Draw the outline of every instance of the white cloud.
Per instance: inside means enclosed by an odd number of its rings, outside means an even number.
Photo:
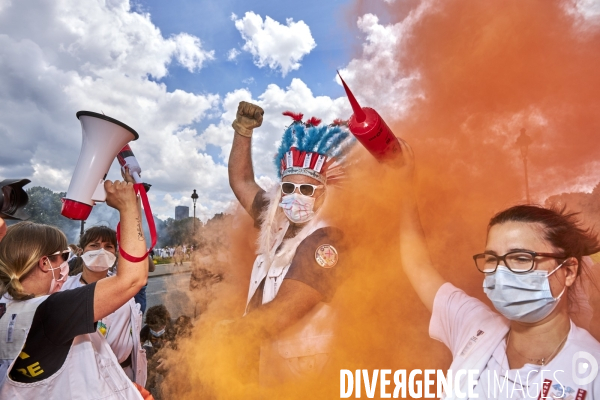
[[[12,4],[11,0],[0,0],[0,12],[5,8],[6,8]]]
[[[291,19],[286,19],[286,25],[281,24],[268,16],[263,20],[261,16],[252,12],[247,12],[241,20],[233,13],[231,17],[245,42],[243,49],[253,55],[255,64],[261,68],[267,66],[272,69],[280,71],[284,77],[290,71],[299,69],[301,65],[299,61],[306,55],[315,48],[316,44],[311,34],[310,29],[303,21],[295,22]]]
[[[221,147],[221,156],[227,160],[231,147],[232,137],[234,133],[231,124],[235,118],[239,101],[248,101],[260,105],[265,111],[264,120],[262,126],[254,130],[253,139],[253,159],[255,174],[263,184],[268,185],[269,180],[275,178],[276,174],[273,159],[279,145],[284,130],[291,122],[290,118],[282,115],[282,112],[289,110],[303,113],[306,119],[315,116],[323,120],[323,123],[329,123],[338,118],[348,118],[351,113],[350,107],[346,99],[342,97],[335,99],[325,96],[314,96],[311,90],[302,80],[294,78],[289,87],[284,89],[274,84],[270,84],[265,91],[256,98],[246,89],[240,89],[226,94],[223,101],[224,111],[218,124],[212,124],[203,132],[202,139],[206,142]]]
[[[173,217],[175,204],[192,206],[190,195],[193,189],[198,191],[197,214],[204,219],[231,206],[233,198],[228,182],[226,164],[206,153],[208,143],[220,149],[220,158],[227,162],[233,134],[231,126],[240,100],[257,102],[266,111],[263,127],[256,129],[253,141],[253,159],[258,182],[266,187],[274,183],[276,174],[273,159],[284,129],[292,120],[280,114],[287,110],[305,113],[306,118],[317,116],[327,123],[338,117],[347,118],[351,113],[347,99],[316,96],[301,79],[293,79],[287,88],[272,84],[261,93],[252,93],[247,89],[234,90],[221,97],[215,94],[197,94],[179,90],[168,90],[165,84],[155,81],[169,74],[169,66],[176,62],[194,73],[214,57],[214,53],[203,49],[199,39],[186,33],[164,38],[147,14],[133,13],[128,0],[113,0],[105,3],[92,0],[79,0],[12,2],[0,0],[0,60],[0,138],[0,176],[34,178],[30,186],[39,185],[62,191],[66,190],[81,147],[81,130],[74,112],[84,109],[105,113],[131,126],[140,133],[140,139],[130,144],[143,169],[142,177],[154,185],[150,193],[154,213],[162,217]],[[349,84],[358,83],[357,76],[381,76],[370,72],[383,65],[391,70],[390,76],[374,79],[369,89],[356,89],[358,98],[376,108],[386,117],[406,108],[408,93],[415,76],[403,76],[396,67],[394,42],[400,40],[408,22],[384,26],[374,16],[367,14],[359,20],[359,28],[367,35],[361,58],[353,60],[342,72]],[[254,55],[257,65],[279,70],[284,75],[300,66],[299,61],[316,46],[306,23],[288,20],[285,26],[268,17],[264,20],[253,12],[242,17],[231,16],[246,41],[244,49]],[[199,133],[192,124],[216,115],[217,120]],[[119,178],[117,163],[113,164],[108,179]]]
[[[241,52],[235,48],[233,48],[228,52],[227,57],[228,61],[235,61],[238,55],[242,53]]]
[[[378,17],[372,14],[366,14],[359,18],[357,22],[358,27],[366,36],[362,48],[361,56],[350,61],[346,67],[339,70],[342,76],[353,92],[359,102],[374,108],[387,120],[401,119],[409,110],[415,99],[422,96],[418,88],[419,73],[415,71],[405,71],[399,61],[402,48],[402,40],[427,11],[431,9],[429,2],[425,1],[410,12],[405,19],[395,24],[381,25]],[[337,75],[336,80],[341,84]]]
[[[202,65],[205,61],[214,59],[214,51],[204,51],[199,38],[185,33],[182,33],[172,38],[176,45],[176,54],[178,62],[191,72],[202,69]]]
[[[600,17],[600,0],[576,0],[574,5],[578,12],[582,14],[586,18],[595,18]]]
[[[66,191],[80,150],[81,142],[81,129],[74,113],[79,110],[102,112],[131,126],[139,132],[141,138],[131,145],[143,169],[143,178],[153,184],[151,195],[156,196],[155,213],[172,216],[173,211],[163,199],[166,192],[178,199],[186,198],[194,187],[199,188],[200,204],[210,212],[219,212],[233,197],[227,185],[226,167],[215,162],[210,155],[198,151],[203,142],[191,125],[205,118],[219,103],[219,95],[189,93],[182,90],[169,91],[165,85],[147,77],[161,78],[167,75],[169,65],[176,61],[192,72],[199,70],[214,54],[204,50],[199,39],[186,33],[164,38],[148,15],[132,12],[128,0],[114,0],[105,3],[92,0],[81,0],[10,2],[3,1],[0,13],[0,60],[0,138],[0,174],[4,177],[28,177],[32,179],[30,186],[45,186],[57,191]],[[116,161],[109,174],[109,179],[120,178]]]

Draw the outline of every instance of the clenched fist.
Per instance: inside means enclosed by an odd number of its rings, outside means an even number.
[[[104,182],[104,187],[107,193],[106,202],[109,206],[114,208],[121,212],[133,209],[137,211],[137,196],[134,190],[133,183],[118,181],[113,182],[109,180]]]
[[[232,126],[237,133],[248,138],[252,136],[253,129],[261,126],[263,118],[264,110],[260,107],[254,104],[243,101],[239,103],[236,118],[232,124]]]

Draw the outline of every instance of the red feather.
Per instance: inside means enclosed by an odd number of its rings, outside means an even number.
[[[339,118],[338,118],[334,120],[331,125],[334,126],[347,126],[347,121],[343,120]]]
[[[321,123],[321,119],[319,119],[313,116],[308,120],[307,120],[305,124],[308,125],[317,126]]]
[[[301,122],[304,115],[301,113],[294,113],[290,111],[286,111],[282,113],[284,115],[293,118],[294,122]]]

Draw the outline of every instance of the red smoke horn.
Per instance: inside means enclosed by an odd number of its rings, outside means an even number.
[[[359,104],[351,91],[343,79],[338,71],[336,71],[342,83],[348,98],[350,102],[357,122],[362,122],[367,118],[365,113]]]

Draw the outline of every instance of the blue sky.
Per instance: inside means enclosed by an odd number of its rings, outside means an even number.
[[[333,0],[327,1],[306,1],[300,8],[297,2],[288,2],[294,7],[282,6],[282,1],[194,1],[174,0],[169,2],[159,1],[139,1],[138,5],[143,10],[149,12],[153,23],[160,28],[165,37],[182,32],[190,33],[200,38],[207,49],[214,49],[216,59],[210,63],[198,74],[193,74],[181,67],[176,66],[170,69],[170,75],[162,80],[170,87],[183,87],[196,92],[227,92],[243,86],[257,92],[263,92],[268,84],[275,83],[281,86],[286,86],[294,76],[308,82],[316,95],[342,95],[341,88],[332,80],[336,69],[344,66],[350,59],[353,49],[360,44],[356,37],[357,33],[355,28],[346,17],[350,1]],[[269,16],[282,24],[289,18],[307,23],[317,44],[316,48],[302,59],[302,67],[283,78],[280,74],[267,68],[260,69],[253,64],[251,55],[247,53],[241,54],[235,63],[227,61],[227,52],[233,48],[241,48],[244,42],[231,19],[232,12],[241,17],[248,11],[252,11],[262,16]],[[253,79],[253,83],[246,83],[247,79]]]
[[[326,123],[352,115],[341,86],[335,80],[335,69],[339,69],[361,103],[376,109],[390,125],[404,117],[416,99],[422,99],[418,71],[406,72],[399,63],[404,49],[402,40],[428,13],[435,12],[434,2],[414,0],[307,0],[300,2],[265,0],[169,0],[0,0],[0,178],[31,178],[31,186],[44,186],[56,191],[67,191],[76,165],[82,142],[80,122],[74,117],[78,110],[100,111],[131,126],[140,133],[140,139],[130,144],[142,168],[142,178],[153,185],[149,194],[153,212],[161,218],[173,217],[175,205],[191,205],[191,190],[198,189],[198,214],[203,220],[237,206],[227,180],[227,161],[233,133],[231,126],[239,101],[253,101],[265,109],[265,120],[252,139],[255,177],[262,186],[272,185],[276,178],[272,160],[283,130],[291,121],[280,113],[290,110],[321,118]],[[578,4],[591,4],[593,15],[599,15],[598,0],[578,0]],[[114,161],[107,178],[120,179],[118,164]]]
[[[169,89],[181,88],[196,93],[225,93],[244,87],[254,93],[262,93],[270,83],[284,87],[288,86],[293,78],[300,78],[309,85],[315,95],[342,97],[344,91],[333,79],[336,69],[345,66],[360,44],[356,25],[351,23],[348,15],[352,1],[347,0],[307,1],[299,8],[297,2],[286,2],[294,6],[282,6],[282,1],[195,1],[177,0],[169,1],[144,1],[135,2],[135,7],[141,12],[150,13],[152,22],[161,30],[164,36],[176,35],[181,32],[187,32],[200,38],[206,48],[215,50],[215,59],[209,63],[198,73],[191,72],[179,65],[172,66],[167,76],[159,80],[167,85]],[[268,16],[283,24],[290,18],[296,21],[303,21],[308,25],[317,46],[301,60],[302,67],[284,75],[268,68],[260,68],[255,65],[251,54],[243,52],[232,62],[227,60],[227,54],[232,48],[241,49],[244,42],[232,19],[232,13],[241,18],[249,10],[264,17]],[[224,162],[216,146],[208,145],[207,152],[220,162]],[[208,118],[194,126],[201,130],[214,119]]]
[[[341,69],[351,84],[359,73],[368,80],[375,68],[390,67],[394,56],[393,45],[402,27],[388,16],[389,0],[373,0],[358,11],[351,0],[288,2],[270,0],[256,1],[234,1],[66,0],[59,2],[47,0],[0,0],[0,134],[3,144],[0,150],[0,178],[26,177],[32,180],[31,186],[44,186],[56,191],[67,191],[81,146],[81,128],[74,114],[80,110],[102,112],[131,126],[140,133],[140,139],[130,144],[143,170],[142,177],[153,185],[150,194],[153,212],[162,218],[172,217],[176,205],[191,205],[189,194],[194,188],[199,191],[198,214],[205,220],[217,212],[229,210],[236,204],[227,181],[227,162],[232,134],[231,124],[239,101],[254,101],[265,109],[265,121],[253,140],[253,154],[256,178],[263,187],[272,184],[276,178],[271,158],[289,118],[281,116],[282,111],[291,110],[322,118],[326,122],[351,116],[350,108],[340,85],[335,82],[335,70]],[[382,98],[380,113],[400,104],[404,93],[400,76],[400,86],[379,83],[385,96],[358,96],[374,105]],[[118,165],[114,161],[107,178],[119,179]]]

